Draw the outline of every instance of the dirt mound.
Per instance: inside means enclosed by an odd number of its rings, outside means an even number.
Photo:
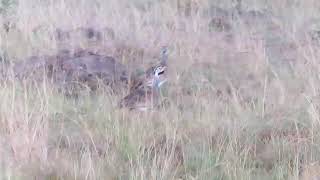
[[[77,89],[85,87],[95,91],[100,84],[106,85],[114,90],[116,90],[118,86],[127,84],[128,78],[125,66],[116,61],[113,57],[97,54],[96,53],[84,50],[78,50],[73,53],[67,50],[64,50],[53,56],[33,56],[25,60],[12,65],[13,73],[16,78],[22,81],[27,81],[28,83],[41,82],[46,80],[65,92],[77,91]]]

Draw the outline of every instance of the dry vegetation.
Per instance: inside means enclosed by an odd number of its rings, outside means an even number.
[[[84,92],[76,99],[63,96],[45,83],[32,86],[15,81],[0,84],[0,179],[274,179],[303,179],[308,180],[319,177],[320,144],[320,97],[320,76],[319,19],[320,1],[314,0],[243,0],[240,14],[236,2],[217,0],[63,0],[1,0],[0,52],[4,60],[14,62],[22,61],[33,55],[48,55],[57,53],[61,49],[85,48],[97,52],[114,56],[119,61],[133,68],[150,63],[157,56],[161,46],[168,45],[170,50],[169,61],[169,81],[161,92],[168,105],[149,113],[140,113],[116,108],[116,104],[127,90],[112,94],[102,88],[95,94]],[[83,38],[76,33],[83,27],[92,27],[103,33],[95,40]],[[62,32],[73,32],[65,42],[57,37],[57,31]]]

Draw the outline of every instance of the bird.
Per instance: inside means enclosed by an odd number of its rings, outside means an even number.
[[[166,66],[157,66],[153,71],[152,76],[151,76],[143,83],[139,86],[138,86],[134,89],[126,96],[119,102],[119,107],[122,108],[127,108],[131,110],[146,111],[150,109],[152,109],[158,105],[158,101],[160,93],[160,87],[167,81],[165,77],[165,79],[161,78],[164,74],[166,69]]]
[[[163,66],[167,67],[168,55],[168,51],[169,51],[167,46],[163,46],[161,49],[160,56],[160,62],[159,62],[156,64],[152,66],[148,69],[146,70],[146,74],[149,74],[154,71],[154,69],[158,67],[159,66]]]
[[[135,90],[135,89],[139,89],[140,87],[145,85],[145,82],[151,79],[154,74],[155,69],[159,68],[163,68],[167,69],[168,65],[167,66],[168,56],[168,48],[167,46],[163,46],[160,53],[160,61],[157,63],[148,68],[146,71],[138,76],[133,76],[131,79],[130,87],[129,88],[129,92],[131,92]],[[165,79],[165,70],[162,75],[161,73],[160,80],[161,83],[158,85],[160,86],[167,81]],[[161,77],[163,80],[165,81],[161,81]]]

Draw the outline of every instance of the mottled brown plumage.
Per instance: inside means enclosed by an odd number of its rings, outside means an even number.
[[[151,80],[152,80],[154,75],[154,71],[158,68],[162,68],[166,69],[168,66],[167,67],[168,53],[168,48],[165,46],[163,46],[160,55],[160,61],[156,64],[147,69],[142,75],[138,76],[134,76],[131,80],[129,91],[131,92],[135,91],[135,90],[145,86],[145,83],[147,83]],[[163,83],[166,78],[165,75],[165,71],[163,71],[162,74],[159,75],[160,81],[161,82]],[[162,85],[161,83],[160,86]]]
[[[155,69],[153,73],[153,76],[146,80],[146,82],[142,83],[134,89],[132,89],[128,95],[121,100],[119,104],[120,108],[126,107],[127,108],[132,110],[134,109],[142,111],[145,111],[153,108],[158,105],[159,91],[160,86],[167,80],[163,79],[161,81],[160,77],[164,74],[166,67],[164,66],[160,66]]]

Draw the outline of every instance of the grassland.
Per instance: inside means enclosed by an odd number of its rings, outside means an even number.
[[[1,0],[0,54],[6,59],[13,62],[22,61],[32,55],[56,54],[60,49],[85,48],[115,57],[121,62],[133,68],[139,65],[145,66],[157,56],[161,46],[166,45],[170,47],[169,62],[169,81],[162,90],[163,97],[168,102],[166,107],[147,113],[130,112],[115,107],[117,103],[127,90],[112,94],[102,88],[95,95],[85,92],[77,99],[68,98],[57,92],[45,83],[41,83],[37,86],[21,85],[18,81],[0,84],[0,179],[172,179],[311,179],[320,176],[320,136],[319,95],[320,85],[319,17],[320,3],[316,0],[294,1],[284,0],[280,1],[244,0],[242,6],[243,13],[237,13],[236,2],[217,0],[179,0],[105,0]],[[83,27],[92,27],[110,32],[97,43],[76,36],[63,43],[55,38],[56,29],[70,31]],[[223,12],[235,12],[225,17]]]

